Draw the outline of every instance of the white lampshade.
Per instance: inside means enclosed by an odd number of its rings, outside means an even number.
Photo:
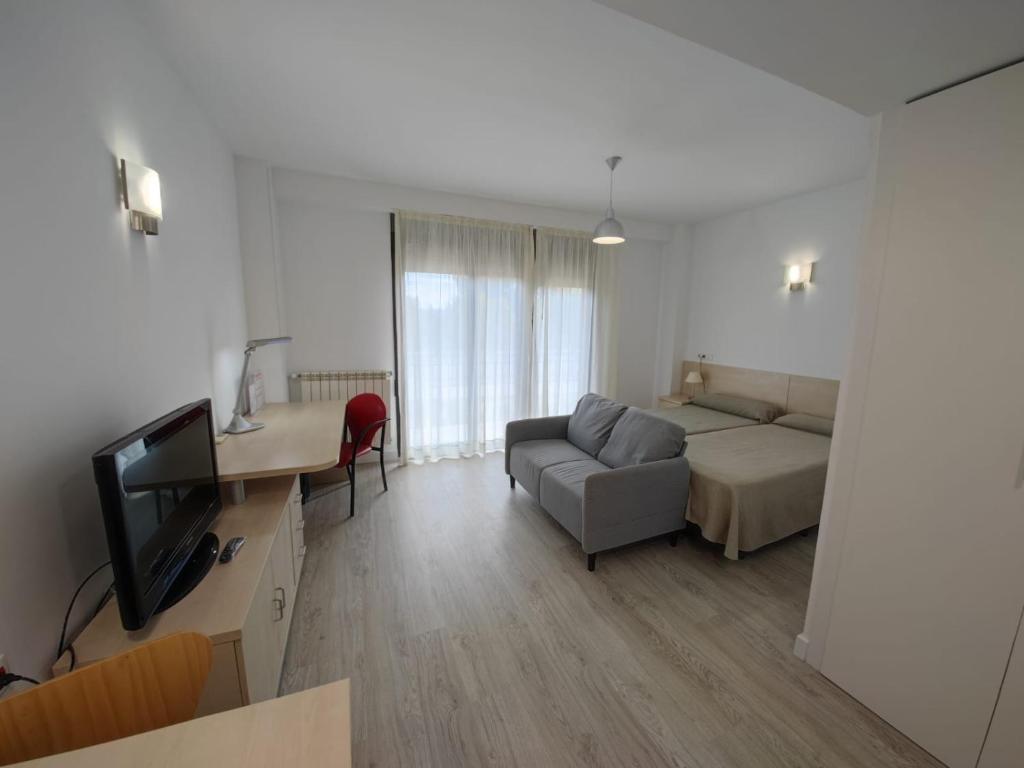
[[[609,183],[609,199],[605,217],[597,226],[594,231],[593,242],[600,245],[616,245],[625,242],[625,234],[623,225],[615,216],[613,205],[613,190],[612,186],[614,171],[622,159],[619,155],[605,159],[610,170]]]
[[[130,211],[130,224],[132,228],[150,234],[158,234],[158,222],[162,220],[162,204],[159,174],[153,169],[122,159],[121,163],[122,187],[125,208]]]
[[[695,371],[690,371],[685,378],[684,383],[689,384],[703,384],[703,380],[702,376],[699,372]]]
[[[786,266],[786,283],[792,291],[801,289],[810,281],[812,270],[812,263],[799,263]]]
[[[611,245],[616,244],[620,244],[625,241],[623,225],[614,217],[614,212],[610,207],[608,213],[608,217],[601,221],[594,231],[593,242],[597,244]]]

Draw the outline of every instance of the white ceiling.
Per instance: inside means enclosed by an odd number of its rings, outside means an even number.
[[[144,21],[236,151],[284,167],[592,212],[598,220],[607,200],[606,155],[621,154],[625,159],[616,174],[616,210],[622,216],[668,222],[697,220],[864,175],[869,157],[870,121],[855,112],[783,80],[588,0],[403,0],[133,0]]]
[[[1024,57],[1024,0],[736,0],[596,0],[601,3],[774,74],[869,116],[945,85]]]

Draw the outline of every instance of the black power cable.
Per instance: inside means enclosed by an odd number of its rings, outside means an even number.
[[[12,673],[3,673],[0,677],[0,693],[10,684],[21,681],[30,683],[34,685],[39,685],[39,681],[33,678]]]
[[[67,629],[73,607],[80,593],[90,580],[106,567],[112,563],[108,560],[93,570],[79,585],[73,595],[66,611],[61,631],[56,658],[58,661],[64,653],[70,648],[71,652],[71,663],[69,671],[74,669],[76,659],[73,647],[69,644],[65,647],[65,641],[67,633]],[[105,592],[103,599],[93,616],[97,613],[104,603],[110,592],[110,587]]]

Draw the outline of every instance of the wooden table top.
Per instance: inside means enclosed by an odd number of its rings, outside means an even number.
[[[218,473],[220,481],[231,481],[320,471],[336,466],[339,458],[346,402],[338,400],[301,403],[269,403],[249,420],[266,423],[264,428],[253,432],[229,435],[217,448]]]
[[[318,767],[351,768],[350,685],[346,679],[290,695],[192,720],[187,722],[115,741],[19,764],[28,768],[119,768],[187,766],[216,766],[220,768]]]

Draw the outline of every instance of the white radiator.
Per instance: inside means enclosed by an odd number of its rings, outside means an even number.
[[[387,406],[388,414],[393,420],[385,432],[386,444],[392,444],[395,428],[395,419],[391,381],[393,376],[392,370],[363,370],[361,371],[308,371],[292,373],[289,377],[289,397],[292,402],[303,402],[327,400],[341,400],[346,402],[358,394],[366,392],[373,392],[382,398]]]

